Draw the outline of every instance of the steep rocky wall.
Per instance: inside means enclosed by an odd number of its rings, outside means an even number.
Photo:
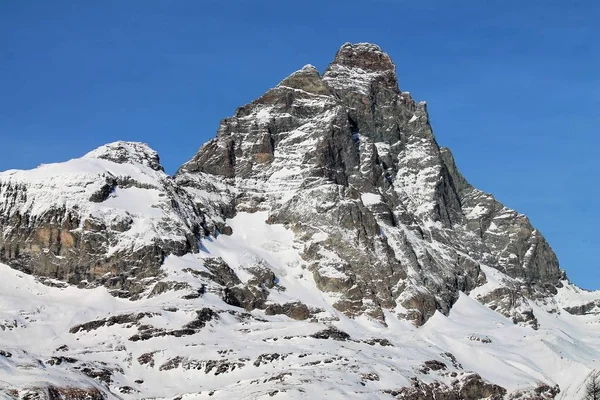
[[[439,147],[434,137],[425,103],[418,103],[399,89],[394,63],[379,47],[369,44],[344,44],[322,76],[310,65],[296,72],[255,101],[239,109],[233,117],[223,120],[215,138],[202,147],[194,157],[179,170],[176,179],[186,187],[201,187],[209,175],[220,177],[237,197],[231,197],[226,210],[270,210],[269,222],[289,224],[305,241],[304,257],[312,262],[314,278],[322,289],[341,293],[342,297],[336,306],[352,315],[364,312],[379,317],[383,308],[392,308],[421,324],[438,309],[446,314],[461,290],[467,292],[487,281],[479,266],[484,263],[522,281],[522,291],[540,296],[549,295],[564,276],[553,253],[539,232],[533,228],[526,217],[505,207],[488,195],[473,188],[458,171],[450,152]],[[310,240],[320,232],[327,236],[322,241]]]
[[[42,277],[56,279],[80,286],[104,285],[112,289],[115,295],[129,297],[139,294],[148,289],[148,282],[160,278],[163,259],[168,254],[180,255],[198,250],[198,242],[208,225],[187,194],[177,187],[163,171],[155,152],[142,145],[126,143],[115,143],[93,151],[84,158],[61,164],[47,165],[31,171],[9,171],[0,175],[0,227],[3,233],[0,237],[0,260],[22,271]],[[113,193],[120,193],[118,200]]]

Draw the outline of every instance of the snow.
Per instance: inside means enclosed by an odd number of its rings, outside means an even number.
[[[364,205],[368,207],[369,206],[381,203],[382,202],[382,198],[379,194],[369,193],[364,193],[361,195],[361,199]]]
[[[256,115],[256,119],[259,123],[263,124],[267,124],[269,121],[271,117],[270,110],[269,108],[262,108]]]
[[[354,197],[314,172],[322,167],[318,149],[323,143],[323,132],[334,132],[349,111],[334,98],[280,85],[277,90],[289,91],[300,116],[284,113],[276,107],[257,102],[238,118],[239,124],[256,124],[257,130],[235,136],[237,170],[249,170],[248,176],[228,179],[202,174],[178,175],[197,184],[184,188],[209,219],[235,202],[238,210],[234,218],[214,217],[232,229],[232,233],[199,238],[200,252],[181,256],[169,255],[164,258],[162,284],[185,284],[151,297],[153,280],[140,300],[130,301],[111,297],[105,288],[88,289],[49,287],[34,278],[0,264],[0,350],[12,352],[12,357],[0,357],[0,389],[50,385],[106,388],[67,364],[51,365],[52,358],[63,355],[78,359],[76,365],[113,368],[110,398],[254,399],[259,398],[390,398],[381,391],[411,385],[411,378],[452,383],[450,373],[426,374],[419,371],[424,361],[437,359],[458,375],[473,371],[511,391],[534,388],[538,382],[561,385],[560,399],[580,399],[579,387],[589,372],[600,367],[600,315],[573,316],[561,309],[600,301],[600,292],[586,292],[565,281],[555,297],[517,303],[514,312],[534,312],[540,330],[515,324],[511,320],[477,301],[494,290],[523,284],[485,263],[496,256],[484,249],[480,262],[465,251],[462,242],[482,240],[476,232],[453,230],[432,217],[443,176],[438,146],[427,126],[412,125],[417,134],[400,133],[402,141],[392,144],[372,141],[366,133],[352,135],[361,161],[356,171],[369,181],[375,155],[396,160],[388,186]],[[122,249],[141,248],[162,239],[188,241],[190,224],[205,217],[195,215],[188,195],[179,195],[173,179],[160,170],[157,153],[143,144],[116,142],[64,163],[43,165],[32,171],[7,171],[0,174],[0,212],[9,216],[22,212],[39,218],[56,209],[76,209],[82,219],[100,220],[115,237],[105,255],[109,257]],[[398,207],[388,213],[371,213],[379,225],[370,261],[386,263],[384,243],[390,246],[405,276],[388,288],[397,299],[394,309],[381,308],[385,319],[374,320],[363,313],[352,319],[336,309],[344,294],[319,290],[314,276],[349,281],[346,263],[327,242],[356,243],[353,230],[340,228],[334,208],[344,204],[359,209],[385,210],[384,200],[398,197]],[[268,290],[267,304],[301,302],[313,311],[309,320],[295,321],[284,315],[268,315],[261,309],[247,311],[223,302],[224,289],[210,280],[209,260],[223,259],[244,284],[254,278],[253,268],[269,268],[276,277],[276,286]],[[435,289],[447,286],[446,278],[459,270],[461,257],[479,265],[487,283],[460,295],[447,316],[437,312],[419,329],[404,320],[411,295],[421,294],[442,297]],[[375,72],[334,64],[323,79],[334,89],[370,96],[373,82],[387,72]],[[168,335],[137,341],[129,339],[145,325],[168,331],[182,329],[205,306],[220,315],[194,334],[179,337]],[[291,121],[288,132],[277,132],[277,148],[266,162],[256,162],[251,149],[262,144],[267,125],[274,119]],[[150,312],[136,323],[104,325],[89,331],[68,332],[75,325],[112,316]],[[505,235],[504,222],[520,215],[506,208],[496,214],[485,235]],[[309,335],[334,326],[352,336],[350,341],[319,340]],[[467,220],[479,219],[489,212],[486,201],[462,210]],[[267,223],[283,209],[307,227]],[[217,373],[204,368],[206,362],[234,362],[235,369]],[[120,181],[101,202],[89,201],[109,182]],[[365,295],[360,301],[366,311],[380,306]],[[276,353],[280,358],[261,365],[261,355]],[[375,338],[388,340],[392,346],[364,343]],[[140,362],[140,357],[151,353],[156,365]],[[363,382],[362,374],[378,374],[379,380]],[[500,262],[518,259],[517,254],[506,252]],[[122,386],[134,387],[139,393],[120,393]],[[427,115],[419,108],[408,123]],[[123,233],[112,228],[126,222],[130,224]],[[178,357],[182,360],[171,369],[164,367]],[[322,221],[302,217],[313,211]],[[448,351],[463,367],[449,363]],[[313,244],[317,256],[311,259],[309,250]],[[216,138],[216,146],[225,147],[225,142]],[[524,258],[534,253],[530,246]],[[56,349],[67,344],[65,353]]]
[[[38,359],[45,363],[51,356],[64,355],[86,362],[102,361],[125,372],[113,374],[114,387],[127,385],[142,391],[144,397],[168,398],[177,395],[190,399],[268,398],[272,390],[279,390],[285,398],[327,397],[337,399],[352,397],[385,398],[380,389],[406,386],[413,375],[426,382],[448,379],[441,375],[423,375],[417,369],[425,360],[438,359],[458,373],[474,370],[486,379],[511,391],[529,388],[536,382],[561,385],[560,399],[580,399],[579,388],[589,371],[600,366],[600,325],[597,317],[550,313],[532,304],[541,328],[537,331],[517,325],[473,299],[477,294],[491,290],[510,278],[491,268],[483,266],[488,282],[468,295],[462,294],[447,317],[438,312],[423,326],[418,329],[386,311],[386,325],[365,317],[349,319],[331,307],[336,298],[318,290],[297,250],[295,234],[282,225],[266,224],[267,212],[239,213],[226,223],[234,229],[231,236],[222,235],[204,241],[201,253],[167,257],[164,268],[169,280],[182,280],[185,268],[204,270],[203,259],[222,256],[241,276],[248,265],[261,262],[274,271],[285,291],[272,291],[268,301],[282,302],[296,300],[323,309],[318,322],[295,321],[283,316],[268,316],[259,310],[251,313],[259,319],[242,322],[222,311],[236,310],[211,293],[195,300],[183,300],[175,291],[133,302],[112,297],[104,288],[88,289],[46,287],[32,277],[0,264],[0,325],[14,320],[17,327],[0,331],[0,342],[13,356],[7,359],[0,357],[0,387],[26,387],[44,382],[52,384],[103,387],[99,382],[71,373],[67,365],[38,368]],[[156,313],[152,318],[145,317],[141,323],[172,330],[193,319],[193,311],[202,307],[222,310],[221,317],[195,335],[178,338],[167,336],[140,342],[127,340],[137,329],[117,324],[88,332],[68,333],[72,326],[105,316],[144,311]],[[162,372],[158,367],[176,355],[192,360],[250,360],[236,370],[218,375],[181,367]],[[325,328],[330,323],[352,336],[354,343],[312,339],[307,336]],[[277,360],[258,367],[252,365],[259,354],[288,354],[284,360]],[[360,342],[374,337],[387,338],[393,347],[373,346]],[[140,365],[138,356],[153,351],[156,366]],[[376,373],[381,379],[361,386],[361,374]],[[587,300],[589,293],[577,293],[565,286],[563,300],[581,295]],[[456,369],[442,354],[451,352],[464,369]],[[281,380],[267,380],[282,373],[292,373]],[[66,344],[70,350],[59,354],[56,349]],[[138,398],[138,394],[120,394],[121,398]],[[313,240],[326,240],[324,234],[314,234]],[[134,379],[144,379],[144,385],[135,384]],[[251,384],[256,379],[265,383]]]
[[[469,296],[475,299],[492,291],[495,289],[508,285],[505,284],[514,282],[514,279],[495,269],[485,265],[481,265],[481,271],[485,274],[487,282],[485,284],[473,289],[469,294]]]
[[[470,210],[465,212],[467,220],[468,219],[475,219],[480,218],[484,216],[490,212],[487,208],[480,204],[478,204]]]
[[[562,282],[563,286],[559,288],[554,300],[563,307],[567,307],[581,305],[600,300],[600,291],[590,291],[580,288],[565,280]]]
[[[390,144],[382,142],[376,142],[374,144],[377,150],[377,153],[381,156],[385,156],[389,154],[390,150]]]
[[[209,255],[223,258],[231,268],[233,268],[243,281],[251,277],[244,269],[263,261],[269,266],[280,280],[285,278],[290,271],[299,267],[302,261],[297,250],[292,247],[293,234],[279,225],[269,225],[265,223],[268,215],[265,211],[253,213],[239,212],[234,219],[228,219],[227,223],[233,230],[232,236],[220,235],[215,239],[210,239],[203,242],[204,249]]]
[[[86,290],[71,287],[62,289],[43,286],[32,277],[0,264],[0,271],[5,278],[0,283],[0,321],[16,320],[18,327],[0,332],[4,350],[12,352],[13,357],[0,362],[0,387],[20,387],[39,382],[50,382],[56,385],[101,386],[98,382],[80,377],[59,366],[37,368],[36,359],[47,360],[59,346],[66,344],[69,348],[66,355],[84,360],[101,360],[124,369],[126,375],[113,375],[120,385],[127,384],[143,390],[144,396],[170,397],[177,394],[189,399],[201,399],[214,390],[213,398],[268,398],[269,391],[286,389],[286,398],[304,398],[326,394],[331,398],[355,397],[387,398],[377,393],[380,388],[394,388],[409,384],[408,378],[416,373],[416,367],[426,360],[437,359],[454,369],[440,354],[451,352],[466,371],[475,370],[486,379],[510,390],[530,388],[533,382],[558,383],[562,390],[559,399],[580,399],[579,386],[591,369],[600,367],[600,324],[589,325],[575,316],[547,314],[543,309],[534,309],[542,325],[539,331],[519,326],[463,294],[447,318],[438,312],[419,330],[387,313],[387,328],[367,318],[349,319],[338,313],[335,325],[358,341],[374,337],[386,337],[394,347],[371,346],[357,342],[340,342],[302,338],[324,328],[323,324],[292,320],[278,316],[263,316],[268,322],[241,323],[224,315],[206,331],[184,338],[159,337],[146,342],[130,342],[125,339],[136,331],[117,325],[75,335],[67,332],[70,327],[105,315],[145,310],[158,311],[158,316],[142,320],[157,327],[172,327],[190,320],[189,308],[204,306],[228,308],[215,298],[206,296],[189,305],[168,293],[157,298],[133,302],[112,297],[102,288]],[[217,350],[234,351],[234,359],[248,357],[253,361],[260,354],[278,352],[290,356],[257,368],[251,365],[217,376],[198,370],[187,370],[180,367],[167,371],[139,364],[136,359],[143,353],[156,350],[155,361],[158,366],[179,353],[191,359],[220,359]],[[292,234],[280,226],[270,226],[261,221],[264,215],[245,214],[230,224],[246,227],[237,239],[252,238],[249,247],[258,252],[268,243],[274,242],[286,247],[291,244]],[[272,260],[271,267],[293,269],[288,263],[296,257],[283,248]],[[280,383],[250,384],[253,379],[274,376],[281,372],[291,372],[292,376]],[[314,300],[323,297],[310,283],[292,289],[305,292],[304,298]],[[360,374],[377,372],[381,381],[359,385]],[[166,264],[192,265],[200,260],[187,256],[183,261],[170,260]],[[426,382],[434,378],[444,380],[443,376],[418,375]],[[159,311],[167,305],[178,307],[178,312]],[[351,360],[350,364],[334,360],[340,356]],[[142,386],[132,383],[133,378],[145,380]],[[309,368],[302,366],[311,361],[321,362]],[[136,395],[120,395],[124,398],[136,398]],[[488,343],[472,338],[488,338]],[[326,359],[334,359],[330,364],[322,363]],[[252,236],[263,232],[266,237]]]
[[[120,210],[132,215],[146,215],[159,218],[164,215],[164,211],[157,206],[160,202],[161,192],[155,189],[143,189],[135,187],[124,189],[116,188],[106,201],[103,202],[101,207],[110,210],[108,211]]]

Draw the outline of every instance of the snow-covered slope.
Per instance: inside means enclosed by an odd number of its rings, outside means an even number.
[[[80,158],[25,171],[0,172],[0,389],[3,397],[29,399],[174,399],[345,398],[425,400],[524,399],[580,399],[582,382],[600,363],[600,292],[586,292],[570,283],[547,242],[526,217],[471,186],[460,173],[450,152],[436,143],[425,104],[400,91],[393,62],[377,45],[344,43],[323,76],[309,64],[222,122],[216,138],[208,142],[172,178],[163,172],[157,153],[142,143],[116,142],[101,147]]]
[[[369,318],[350,319],[332,307],[333,299],[318,289],[294,246],[294,234],[282,226],[265,224],[266,213],[241,213],[227,222],[236,233],[211,239],[199,253],[167,257],[164,268],[169,278],[198,287],[209,282],[195,272],[205,271],[206,260],[222,257],[239,276],[258,259],[266,260],[278,277],[278,285],[287,289],[272,292],[267,300],[279,303],[299,299],[318,311],[309,320],[297,321],[281,315],[267,315],[262,311],[247,312],[227,304],[210,288],[198,298],[184,298],[187,291],[168,291],[157,296],[134,301],[112,297],[105,288],[88,289],[49,287],[31,277],[1,264],[0,299],[0,386],[5,394],[34,392],[40,388],[52,387],[67,392],[68,388],[84,388],[91,394],[94,388],[109,398],[173,398],[181,396],[185,399],[332,398],[410,398],[411,388],[420,387],[425,393],[433,382],[442,383],[437,392],[459,393],[456,398],[481,398],[460,396],[461,390],[472,390],[484,397],[505,393],[541,391],[550,397],[558,384],[560,389],[559,399],[579,399],[581,384],[591,370],[600,367],[600,327],[598,316],[574,316],[565,312],[551,313],[530,301],[539,322],[539,330],[518,325],[462,293],[448,316],[437,313],[420,329],[387,313],[387,327]],[[496,271],[488,286],[509,278]]]

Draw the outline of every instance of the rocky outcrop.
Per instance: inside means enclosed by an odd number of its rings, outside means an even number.
[[[386,390],[385,392],[397,399],[408,400],[432,400],[436,399],[453,400],[477,400],[481,399],[502,400],[506,393],[506,389],[490,383],[486,381],[476,374],[467,374],[454,381],[450,386],[441,382],[425,383],[417,379],[413,379],[411,387],[405,387],[398,390]]]
[[[575,315],[600,314],[600,298],[599,300],[595,300],[581,305],[564,307],[564,310],[571,314]]]
[[[300,302],[289,302],[291,303],[279,304],[271,304],[266,307],[265,312],[268,315],[275,315],[282,314],[286,315],[291,318],[297,320],[305,320],[310,317],[311,313],[308,307],[304,304]]]
[[[0,174],[0,228],[3,233],[0,237],[0,260],[22,271],[39,276],[62,280],[74,285],[90,287],[102,285],[112,288],[115,295],[126,297],[137,296],[148,288],[148,282],[160,278],[163,258],[169,254],[181,255],[198,250],[198,240],[213,228],[188,195],[163,172],[157,153],[141,143],[116,142],[92,151],[82,158],[59,164],[43,165],[31,171],[8,171]]]
[[[48,400],[104,400],[106,397],[101,391],[96,388],[89,388],[85,389],[69,387],[48,386],[48,387],[24,389],[25,390],[11,390],[6,393],[8,399]]]

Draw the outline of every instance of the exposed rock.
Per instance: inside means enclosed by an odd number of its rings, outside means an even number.
[[[596,300],[591,302],[583,304],[576,306],[564,307],[563,309],[569,313],[575,315],[597,314],[600,313],[600,300]]]
[[[69,332],[74,334],[83,331],[89,332],[90,331],[95,330],[103,326],[110,326],[116,324],[137,324],[141,319],[146,318],[150,318],[156,314],[148,312],[139,312],[141,313],[129,314],[125,314],[117,315],[102,319],[87,322],[70,328]]]
[[[159,370],[163,371],[175,369],[180,367],[186,370],[201,370],[206,374],[212,373],[215,377],[216,376],[230,372],[245,366],[244,362],[240,360],[239,361],[221,360],[196,360],[178,356],[169,360],[160,367]]]
[[[525,390],[516,392],[509,395],[508,400],[548,400],[555,399],[558,394],[560,394],[560,388],[557,386],[559,385],[551,386],[541,383],[535,389],[531,390]]]
[[[308,307],[304,304],[299,302],[291,302],[293,303],[277,304],[270,304],[266,307],[265,312],[268,315],[284,314],[293,319],[300,320],[307,320],[310,316],[310,311]]]
[[[380,379],[379,375],[375,373],[366,373],[361,375],[361,380],[366,381],[379,381]]]
[[[491,309],[496,311],[511,319],[516,324],[518,323],[530,326],[534,329],[538,329],[538,322],[525,295],[526,294],[532,295],[529,287],[505,287],[496,288],[477,299],[481,302],[488,305]]]
[[[208,374],[212,372],[214,376],[216,376],[230,372],[245,366],[244,362],[239,362],[224,360],[186,360],[182,362],[182,368],[188,370],[193,369],[200,370],[204,370],[204,374]]]
[[[397,399],[408,400],[478,400],[482,399],[497,400],[502,400],[507,391],[504,388],[484,381],[478,374],[469,374],[458,379],[450,386],[440,382],[424,383],[415,378],[412,387],[407,387],[396,390],[388,390],[384,391]]]
[[[327,329],[320,331],[310,336],[317,339],[331,339],[339,341],[345,341],[350,339],[350,335],[345,332],[341,331],[334,327],[331,327]]]
[[[184,282],[176,282],[160,281],[155,284],[152,290],[149,295],[149,297],[153,297],[161,294],[167,291],[172,290],[178,291],[179,290],[183,290],[190,289],[190,285]]]
[[[179,367],[184,359],[183,357],[179,356],[178,356],[169,360],[165,363],[160,366],[158,370],[164,371],[171,370]]]
[[[264,289],[254,286],[238,286],[230,288],[225,288],[223,291],[223,299],[226,303],[237,307],[241,307],[249,311],[257,308],[260,309],[265,309],[265,302],[268,296],[268,292]]]
[[[127,142],[120,141],[108,144],[86,154],[85,158],[102,159],[114,162],[120,164],[128,164],[133,163],[147,166],[156,171],[164,171],[157,152],[151,149],[146,143]]]
[[[74,367],[79,369],[80,368],[81,372],[91,378],[103,383],[108,384],[112,383],[112,376],[114,371],[112,369],[108,368],[93,366],[85,366],[81,368],[80,367]]]
[[[241,283],[240,279],[238,277],[234,271],[229,267],[225,261],[219,258],[209,258],[204,261],[204,266],[210,271],[212,280],[219,284],[227,287],[231,287]]]
[[[448,352],[445,352],[440,354],[442,357],[450,361],[455,369],[463,369],[462,365],[458,362],[456,358],[452,353]]]
[[[388,339],[382,338],[374,338],[370,339],[363,342],[373,346],[376,344],[380,344],[378,345],[385,347],[389,346],[393,346],[393,345]]]
[[[249,280],[248,283],[250,285],[254,285],[260,287],[273,288],[276,283],[276,277],[272,270],[267,266],[259,264],[246,268],[246,271],[255,276]]]
[[[2,350],[0,350],[0,356],[7,358],[8,358],[12,357],[12,353],[8,351]]]
[[[262,354],[254,361],[253,365],[256,367],[273,362],[274,361],[279,360],[283,361],[286,357],[287,359],[288,354],[284,354],[274,353],[270,354],[266,353],[267,354]]]
[[[171,330],[167,330],[160,328],[156,328],[149,326],[140,326],[138,333],[130,337],[129,340],[134,342],[147,340],[158,337],[170,336],[179,337],[193,335],[198,331],[196,329],[186,328]]]
[[[148,352],[150,353],[145,353],[138,357],[137,360],[141,365],[147,365],[153,368],[155,364],[154,355],[157,352]]]
[[[446,364],[440,361],[436,360],[429,360],[424,362],[420,370],[420,372],[427,374],[430,371],[435,371],[444,370],[447,368]]]
[[[56,365],[60,365],[64,363],[76,363],[77,359],[71,357],[57,356],[59,357],[53,356],[55,357],[51,357],[51,359],[47,360],[45,364],[53,366]]]
[[[107,398],[99,389],[95,388],[58,387],[56,386],[48,386],[46,387],[39,387],[20,390],[13,390],[5,393],[12,399],[35,400],[103,400]]]
[[[472,341],[477,341],[485,344],[492,343],[492,339],[485,335],[472,334],[467,337],[467,338]]]
[[[123,387],[119,387],[119,392],[122,393],[126,394],[139,393],[139,391],[129,386],[121,386]]]
[[[196,311],[196,318],[191,322],[187,323],[184,327],[186,328],[198,330],[203,328],[206,324],[208,322],[214,319],[218,319],[219,317],[212,309],[208,308],[204,308]]]

